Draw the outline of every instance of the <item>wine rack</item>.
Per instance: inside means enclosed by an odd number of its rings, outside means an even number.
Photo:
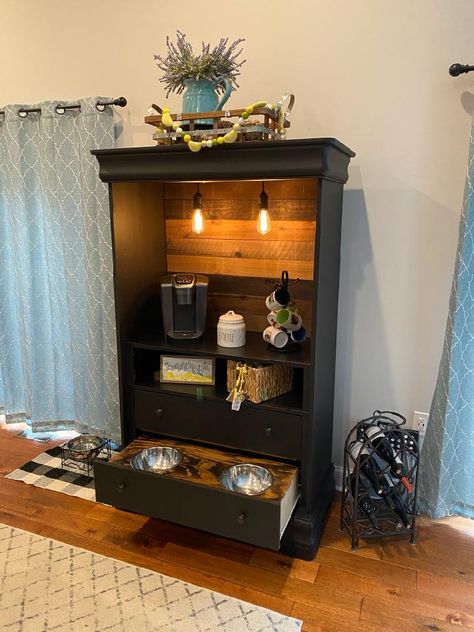
[[[362,420],[353,427],[345,441],[344,452],[343,485],[341,507],[340,529],[348,533],[353,551],[358,548],[360,539],[367,539],[391,536],[409,536],[410,545],[415,543],[416,533],[417,472],[419,455],[419,435],[417,431],[404,428],[407,420],[397,412],[376,410],[371,417]]]

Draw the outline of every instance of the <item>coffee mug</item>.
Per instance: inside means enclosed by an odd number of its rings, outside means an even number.
[[[277,318],[277,312],[274,310],[272,310],[267,316],[267,320],[270,325],[274,327],[278,327]]]
[[[271,294],[266,298],[266,305],[269,310],[276,310],[281,308],[287,305],[290,299],[288,291],[282,288],[278,288]]]
[[[288,334],[280,329],[275,328],[277,327],[270,326],[265,329],[263,333],[263,339],[277,348],[283,348],[288,342]]]
[[[306,336],[306,332],[305,328],[302,326],[297,330],[293,330],[289,332],[291,340],[295,342],[301,342],[305,340]]]
[[[299,330],[302,325],[302,319],[300,315],[292,311],[287,308],[281,308],[276,314],[276,319],[279,326],[291,331]]]

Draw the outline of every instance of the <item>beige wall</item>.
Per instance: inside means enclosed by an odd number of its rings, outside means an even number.
[[[2,0],[0,4],[0,105],[101,94],[127,97],[130,103],[123,116],[122,145],[151,145],[150,130],[141,122],[150,102],[166,104],[152,53],[164,50],[165,35],[181,27],[198,47],[201,39],[215,41],[222,35],[245,36],[245,63],[238,92],[230,101],[236,107],[261,98],[274,101],[289,88],[297,95],[290,137],[335,136],[356,151],[345,195],[339,325],[334,455],[336,463],[341,463],[341,441],[351,424],[377,407],[393,408],[410,416],[413,410],[428,410],[436,376],[444,331],[466,163],[470,119],[474,104],[474,75],[451,79],[446,71],[452,62],[474,63],[472,40],[474,3],[469,0],[401,0],[383,3],[379,0],[283,1],[252,3],[230,0],[222,4],[141,0],[84,0],[75,3],[70,0]],[[179,108],[180,99],[170,98],[171,109]]]

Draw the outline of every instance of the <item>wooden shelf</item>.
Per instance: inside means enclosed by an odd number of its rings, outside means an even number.
[[[287,353],[281,353],[271,350],[259,332],[247,332],[246,338],[247,342],[245,346],[237,348],[227,348],[218,346],[216,342],[216,330],[208,330],[203,338],[197,341],[173,342],[167,341],[161,333],[146,334],[133,337],[128,343],[134,347],[163,351],[173,354],[204,356],[261,363],[274,364],[282,363],[290,366],[303,368],[311,366],[311,347],[309,339],[303,342],[299,351]]]
[[[228,393],[226,387],[220,384],[212,385],[164,384],[157,382],[149,382],[138,382],[133,384],[133,388],[164,394],[177,395],[191,398],[199,400],[216,401],[225,404]],[[294,390],[273,399],[257,404],[247,401],[243,402],[242,409],[248,408],[269,410],[274,412],[295,413],[300,414],[304,412],[301,405],[301,399]],[[230,408],[230,402],[227,403]]]

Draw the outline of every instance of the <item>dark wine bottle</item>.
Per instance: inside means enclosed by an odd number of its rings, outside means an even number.
[[[413,492],[413,487],[407,477],[402,460],[397,456],[382,430],[378,427],[374,426],[369,427],[365,428],[365,434],[370,440],[372,444],[376,449],[379,456],[386,461],[390,468],[390,472],[396,477],[399,478],[402,484],[408,492]]]
[[[360,458],[359,463],[360,463],[359,468],[360,472],[365,476],[377,494],[382,496],[383,492],[383,488],[379,477],[382,475],[378,466],[368,450],[361,441],[356,441],[350,449],[350,455],[356,463],[358,458]]]
[[[387,504],[399,517],[402,523],[405,528],[411,528],[411,523],[409,518],[405,510],[405,507],[401,498],[399,494],[395,488],[389,484],[385,478],[384,478],[382,482],[382,486],[383,490],[382,496]]]
[[[374,529],[379,529],[379,523],[375,514],[376,508],[368,493],[359,480],[359,492],[356,497],[356,478],[354,474],[349,474],[349,487],[352,493],[354,500],[354,502],[363,514],[368,518]],[[361,497],[361,489],[366,491]]]

